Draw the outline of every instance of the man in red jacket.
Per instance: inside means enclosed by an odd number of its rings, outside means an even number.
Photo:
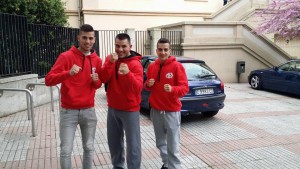
[[[79,124],[81,131],[84,152],[83,157],[83,168],[88,169],[92,168],[92,164],[94,148],[94,142],[97,120],[94,107],[94,102],[95,92],[102,84],[98,77],[102,66],[102,61],[92,48],[95,42],[95,35],[93,27],[87,24],[85,24],[80,27],[80,31],[78,37],[79,46],[74,46],[67,51],[60,54],[55,64],[45,78],[45,82],[47,86],[52,86],[61,83],[61,101],[60,122],[59,127],[61,144],[60,145],[61,150],[60,155],[60,164],[62,169],[71,169],[71,155],[73,147],[73,143],[76,129],[78,124]]]
[[[101,72],[101,80],[103,83],[107,83],[107,100],[108,104],[107,125],[107,132],[108,142],[113,168],[125,168],[124,133],[125,130],[126,140],[126,153],[127,169],[140,169],[141,161],[141,149],[140,126],[139,118],[140,112],[141,93],[143,86],[143,71],[140,60],[141,59],[141,55],[131,50],[132,47],[129,35],[125,33],[121,33],[116,36],[115,41],[115,52],[117,52],[107,56]]]
[[[170,46],[170,41],[165,38],[161,38],[157,43],[157,47],[156,51],[158,56],[157,60],[149,65],[147,73],[147,79],[144,85],[145,89],[151,91],[149,101],[151,108],[150,115],[153,123],[156,140],[156,147],[160,150],[160,154],[162,159],[163,165],[161,169],[165,169],[169,168],[173,169],[177,169],[181,168],[180,165],[179,149],[180,139],[180,131],[181,115],[180,111],[182,105],[179,98],[185,96],[189,90],[187,78],[184,67],[178,62],[174,56],[170,56],[171,51]]]

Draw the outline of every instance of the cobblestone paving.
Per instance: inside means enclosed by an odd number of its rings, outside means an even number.
[[[225,90],[227,97],[225,103],[225,107],[214,118],[205,118],[200,115],[193,115],[182,118],[181,141],[181,160],[183,169],[265,169],[293,169],[300,168],[300,98],[272,92],[252,90],[248,84],[225,84]],[[59,146],[60,142],[59,137],[58,123],[59,119],[58,106],[58,102],[55,103],[55,111],[51,113],[50,104],[43,105],[35,108],[35,117],[37,133],[36,137],[31,137],[31,123],[27,118],[27,111],[19,112],[9,116],[0,118],[0,169],[54,169],[59,168]],[[105,93],[102,88],[97,91],[96,100],[96,111],[98,119],[95,144],[94,168],[99,169],[112,169],[107,142],[106,129],[106,118],[107,110]],[[142,149],[142,169],[158,169],[162,165],[158,150],[156,148],[152,123],[149,118],[149,113],[143,110],[140,117],[141,127]],[[82,156],[83,152],[81,142],[80,129],[78,128],[75,138],[72,159],[73,168],[80,169],[82,166]]]

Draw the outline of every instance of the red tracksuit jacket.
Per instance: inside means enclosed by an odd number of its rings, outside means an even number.
[[[181,63],[177,62],[175,56],[170,56],[162,65],[159,59],[149,65],[147,72],[147,79],[144,85],[144,89],[152,91],[149,98],[150,106],[158,110],[167,111],[180,111],[182,105],[179,98],[185,96],[189,90],[187,78],[184,68]],[[164,89],[164,84],[170,84],[172,87],[172,91],[167,93]],[[147,83],[152,77],[155,81],[154,85],[150,87],[147,86]]]
[[[140,60],[142,56],[134,51],[130,51],[131,55],[127,57],[120,59],[113,63],[109,62],[110,55],[107,56],[101,72],[101,81],[104,83],[108,83],[107,90],[107,94],[106,92],[107,98],[108,106],[115,109],[130,112],[139,111],[140,107],[141,97],[141,93],[143,86],[143,71],[142,66]],[[122,63],[126,63],[128,66],[130,71],[128,74],[124,75],[118,73],[119,65]]]
[[[101,82],[100,80],[96,83],[93,82],[91,76],[93,67],[96,73],[100,73],[102,65],[102,61],[97,55],[94,50],[89,56],[84,56],[81,51],[80,51],[74,46],[66,52],[60,54],[56,61],[54,65],[45,78],[45,82],[47,86],[53,86],[57,84],[61,83],[61,107],[71,109],[78,109],[94,107],[94,100],[95,92],[97,88],[101,87]],[[68,73],[74,64],[82,68],[79,73],[72,76]]]

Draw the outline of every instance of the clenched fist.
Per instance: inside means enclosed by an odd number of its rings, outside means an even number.
[[[147,84],[148,87],[150,87],[154,85],[155,81],[152,77],[151,80],[150,78]]]
[[[110,60],[111,63],[113,63],[117,61],[118,59],[118,55],[115,53],[111,53]]]
[[[80,67],[75,64],[74,64],[70,70],[69,72],[71,76],[72,76],[78,73],[82,68]]]
[[[164,84],[164,90],[167,92],[171,92],[172,90],[172,86],[169,84]]]
[[[124,75],[128,73],[130,71],[127,64],[125,63],[121,63],[119,67],[119,74],[124,74]]]
[[[92,75],[91,73],[92,80],[93,82],[97,82],[99,80],[98,73],[93,73]]]

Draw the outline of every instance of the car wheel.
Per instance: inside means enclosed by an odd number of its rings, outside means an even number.
[[[201,112],[202,115],[206,117],[211,117],[215,116],[218,112],[219,111],[210,111],[206,112]]]
[[[256,75],[252,75],[254,76],[251,76],[250,82],[251,88],[256,89],[261,89],[262,87],[262,81],[260,77],[261,76]]]

